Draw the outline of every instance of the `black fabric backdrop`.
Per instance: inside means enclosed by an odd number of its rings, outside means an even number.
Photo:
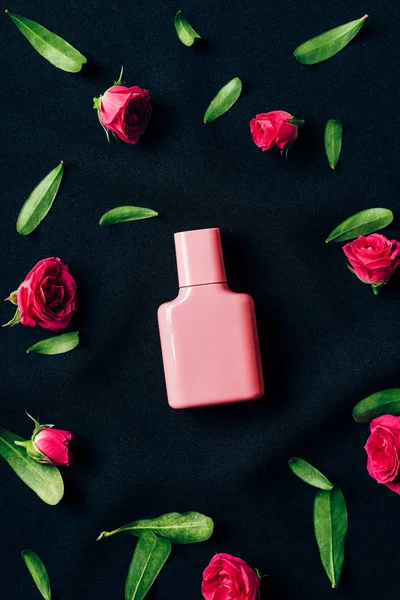
[[[122,536],[96,543],[98,533],[133,520],[173,511],[199,510],[216,520],[215,534],[208,543],[176,548],[151,592],[148,600],[199,600],[202,570],[216,551],[236,554],[270,575],[265,584],[264,598],[320,600],[331,595],[338,599],[397,598],[399,586],[399,497],[367,476],[364,449],[369,427],[352,422],[352,405],[371,392],[400,385],[399,358],[400,276],[377,297],[348,271],[340,245],[325,246],[324,237],[337,223],[358,210],[381,205],[397,211],[398,143],[396,57],[398,15],[393,0],[324,2],[188,2],[180,6],[169,0],[145,2],[90,0],[20,2],[8,7],[51,28],[88,56],[88,64],[78,76],[57,70],[36,53],[6,17],[1,20],[2,192],[0,294],[6,298],[39,259],[56,255],[68,263],[79,284],[80,310],[73,324],[82,331],[82,345],[74,352],[53,358],[26,354],[25,349],[48,332],[19,326],[1,331],[1,425],[28,438],[32,428],[23,410],[77,433],[76,465],[64,471],[66,496],[57,507],[46,506],[4,464],[0,464],[1,490],[0,596],[3,600],[39,597],[19,556],[24,547],[38,551],[47,566],[58,600],[121,599],[134,545],[134,538]],[[173,232],[214,226],[221,227],[231,289],[252,293],[256,303],[267,390],[262,401],[226,407],[174,412],[167,404],[156,318],[157,307],[177,294]],[[286,462],[293,454],[305,457],[341,486],[348,502],[349,520],[345,566],[339,590],[333,592],[319,561],[312,525],[313,490],[291,475]],[[155,112],[147,133],[136,147],[105,140],[91,102],[116,79],[123,64],[126,84],[150,89]],[[256,113],[281,108],[307,121],[286,163],[278,152],[262,153],[251,141],[248,122]],[[17,212],[31,190],[62,158],[66,165],[65,181],[49,215],[35,233],[24,239],[14,231]],[[335,58],[314,67],[299,65],[291,54],[297,45],[317,34],[365,14],[371,14],[357,38]],[[215,93],[235,75],[243,78],[244,92],[237,104],[217,122],[204,126],[202,114]],[[158,209],[160,218],[101,229],[97,220],[107,210],[125,203]],[[340,167],[332,173],[323,150],[323,130],[328,118],[342,119],[345,133]],[[179,7],[205,40],[188,49],[177,40],[172,18]],[[400,237],[400,220],[396,220],[387,235]],[[1,307],[2,323],[11,318],[12,306]]]

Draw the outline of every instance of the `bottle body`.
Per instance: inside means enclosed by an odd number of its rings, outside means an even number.
[[[174,408],[185,408],[239,402],[260,398],[264,392],[264,387],[254,305],[252,298],[245,294],[236,294],[229,289],[226,282],[182,287],[176,299],[161,306],[158,312],[158,317],[166,383],[169,405]]]

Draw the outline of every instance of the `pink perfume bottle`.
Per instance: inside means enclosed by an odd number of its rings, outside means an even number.
[[[185,408],[239,402],[260,398],[264,392],[264,388],[253,298],[245,294],[238,294],[231,291],[227,284],[219,228],[212,228],[175,233],[175,243],[180,291],[176,299],[160,306],[158,316],[168,401],[172,408]]]

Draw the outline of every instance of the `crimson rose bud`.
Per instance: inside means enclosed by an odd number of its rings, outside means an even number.
[[[43,464],[54,465],[62,465],[69,466],[71,463],[70,443],[73,437],[71,432],[64,430],[54,428],[53,425],[42,425],[27,413],[28,417],[35,423],[35,428],[30,440],[15,441],[16,445],[24,447],[29,457]]]
[[[214,556],[204,571],[201,589],[204,600],[256,600],[259,591],[260,581],[255,571],[242,559],[226,554],[221,553]]]
[[[355,240],[345,245],[343,250],[351,265],[351,269],[357,276],[362,281],[367,284],[371,284],[375,294],[377,294],[380,287],[388,281],[400,263],[400,243],[395,240],[390,240],[381,234],[375,233],[365,237],[361,236]]]
[[[250,128],[252,137],[254,142],[263,152],[275,148],[279,148],[281,152],[289,150],[297,138],[298,132],[298,127],[302,125],[304,121],[295,119],[290,113],[280,110],[257,114],[250,122]]]
[[[44,464],[62,465],[69,466],[71,463],[71,457],[69,447],[69,445],[72,439],[72,435],[69,431],[48,427],[47,427],[41,429],[32,439],[34,447],[43,455],[43,458],[37,458],[35,459]]]
[[[384,415],[372,420],[370,426],[370,436],[365,447],[368,456],[367,467],[370,476],[380,483],[385,485],[390,489],[400,495],[400,417],[396,417],[391,415]]]
[[[16,301],[20,315],[20,322],[24,325],[31,327],[38,325],[46,329],[55,330],[63,329],[67,327],[76,311],[76,283],[67,266],[58,258],[54,257],[40,260],[28,274],[16,293]]]
[[[116,135],[122,140],[127,143],[136,144],[144,132],[150,119],[152,112],[152,108],[150,102],[150,95],[148,90],[136,86],[128,87],[120,85],[122,76],[122,69],[119,80],[100,97],[94,99],[94,107],[97,111],[100,122],[105,130],[108,138],[108,129]]]

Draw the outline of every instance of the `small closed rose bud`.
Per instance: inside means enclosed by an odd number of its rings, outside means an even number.
[[[350,269],[363,283],[370,284],[376,296],[379,292],[380,287],[387,283],[400,263],[400,243],[395,240],[390,240],[381,234],[375,233],[367,236],[361,236],[355,240],[346,244],[343,248],[343,250],[351,266]]]
[[[69,466],[71,463],[71,458],[69,446],[72,439],[72,433],[68,431],[54,428],[47,427],[40,430],[38,434],[32,440],[35,447],[43,456],[43,458],[37,460],[44,464],[62,465]]]
[[[253,141],[263,152],[275,148],[279,148],[282,154],[286,154],[297,138],[298,132],[298,128],[305,122],[302,120],[298,120],[289,113],[281,110],[277,110],[264,113],[260,113],[250,121],[250,128]]]
[[[256,600],[259,592],[260,584],[260,579],[257,573],[242,559],[226,554],[221,553],[214,556],[204,571],[201,589],[204,600]]]
[[[123,141],[130,144],[136,144],[146,129],[152,113],[149,91],[137,86],[128,87],[120,85],[122,76],[122,69],[121,74],[117,82],[100,97],[94,99],[94,107],[97,111],[99,120],[106,132],[108,140],[108,130],[112,132]]]
[[[393,416],[388,414],[379,417],[372,420],[370,424],[370,434],[365,448],[368,457],[367,468],[370,476],[380,483],[385,485],[390,489],[400,495],[400,417]]]
[[[52,425],[42,425],[28,414],[35,424],[35,428],[31,440],[27,440],[22,442],[18,441],[14,444],[25,447],[28,455],[39,463],[58,466],[69,466],[72,461],[72,457],[70,449],[70,444],[73,437],[72,433],[66,430],[57,429]]]

